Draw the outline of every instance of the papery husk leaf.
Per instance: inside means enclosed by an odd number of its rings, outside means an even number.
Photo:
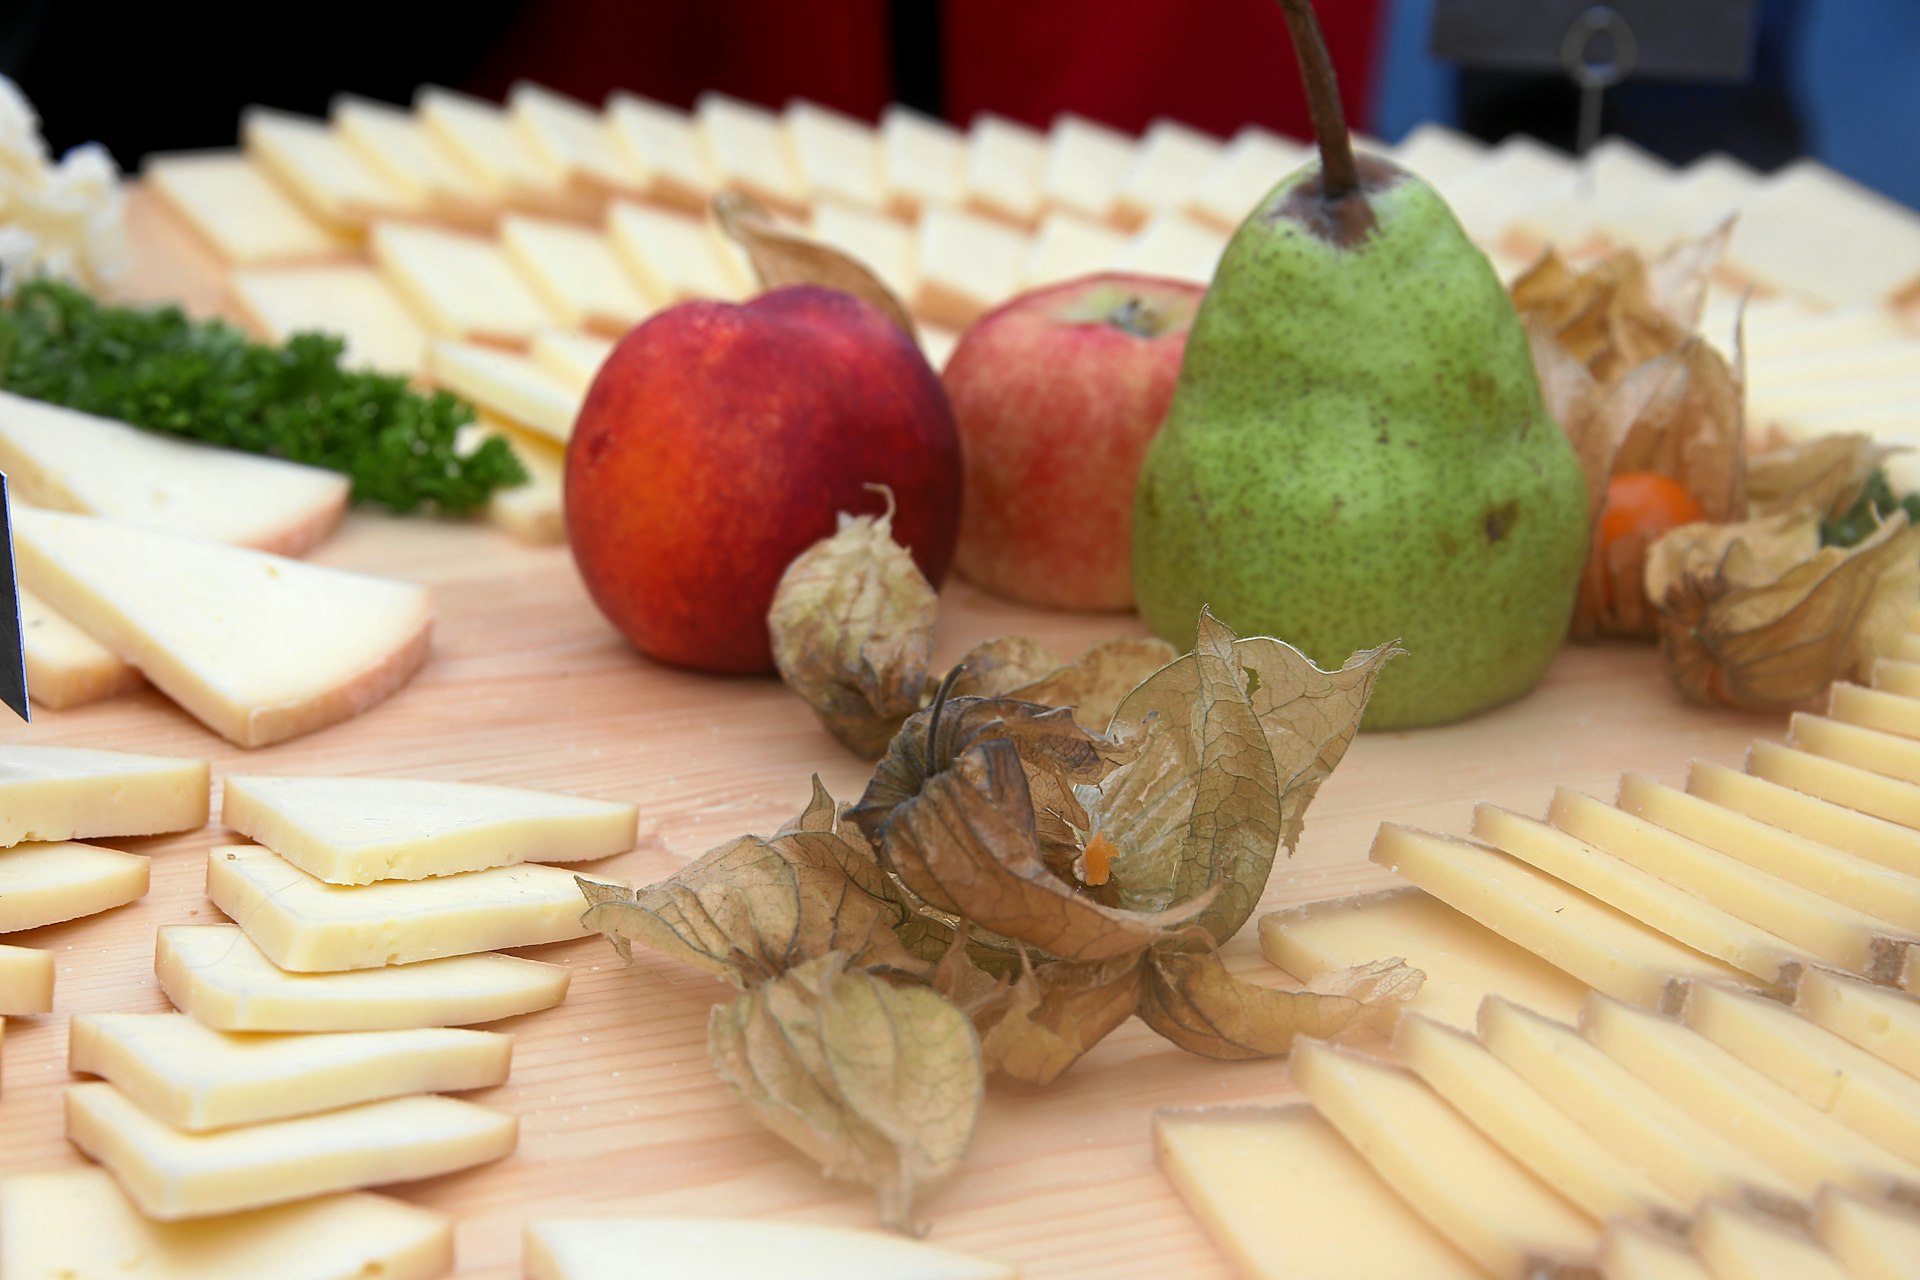
[[[1738,216],[1729,216],[1712,230],[1701,236],[1678,241],[1650,263],[1647,270],[1647,296],[1649,304],[1667,318],[1682,333],[1696,333],[1703,318],[1712,280],[1721,265],[1735,229]]]
[[[1418,992],[1426,975],[1396,957],[1344,972],[1340,992],[1293,991],[1257,986],[1233,976],[1215,951],[1170,951],[1156,948],[1147,958],[1138,1012],[1152,1029],[1185,1050],[1215,1059],[1242,1060],[1285,1055],[1298,1034],[1326,1039],[1352,1028],[1388,1029],[1396,1020],[1405,1001]]]
[[[1006,636],[984,641],[968,651],[959,664],[950,689],[950,696],[994,698],[1013,696],[1013,691],[1031,685],[1059,667],[1060,661],[1055,652],[1039,641],[1024,637]]]
[[[1675,321],[1655,298],[1647,266],[1637,253],[1622,249],[1606,256],[1589,269],[1576,271],[1551,250],[1510,286],[1513,303],[1524,319],[1541,321],[1569,353],[1587,367],[1600,384],[1612,384],[1628,370],[1656,356],[1675,350],[1685,339],[1689,329]]]
[[[1589,510],[1596,525],[1603,506],[1613,458],[1621,431],[1604,429],[1609,424],[1600,417],[1601,388],[1585,365],[1566,351],[1548,325],[1538,317],[1530,317],[1527,324],[1529,347],[1547,410],[1561,426],[1579,460],[1587,482]]]
[[[1693,701],[1772,711],[1799,706],[1819,696],[1835,680],[1868,678],[1874,660],[1896,648],[1920,596],[1920,531],[1910,527],[1900,511],[1855,548],[1819,547],[1818,513],[1804,510],[1732,526],[1692,525],[1670,532],[1649,554],[1647,587],[1660,600],[1663,658],[1674,684]]]
[[[1141,990],[1141,952],[1091,964],[1054,961],[1025,968],[998,1004],[975,1018],[981,1031],[983,1061],[988,1072],[1044,1086],[1054,1081],[1090,1049],[1134,1014]]]
[[[845,292],[879,309],[917,343],[917,329],[907,308],[867,265],[835,248],[779,223],[762,204],[740,191],[727,191],[714,196],[712,208],[722,231],[745,251],[763,291],[791,285],[811,284]]]
[[[1203,611],[1195,651],[1160,670],[1122,703],[1113,722],[1114,733],[1134,733],[1141,743],[1139,754],[1095,788],[1081,787],[1093,826],[1119,848],[1101,899],[1132,910],[1163,911],[1216,884],[1219,896],[1199,923],[1215,941],[1225,941],[1245,922],[1264,889],[1276,852],[1297,842],[1306,805],[1346,752],[1382,665],[1401,650],[1391,645],[1353,655],[1339,671],[1324,672],[1291,646],[1265,636],[1233,641],[1232,633]]]
[[[931,664],[937,596],[906,550],[891,537],[892,495],[888,492],[888,511],[879,517],[840,514],[836,533],[810,547],[791,563],[777,586],[768,619],[774,661],[784,681],[810,704],[835,738],[864,758],[878,757],[906,718],[922,707]]]
[[[1747,494],[1750,520],[1808,510],[1825,519],[1843,515],[1858,499],[1873,471],[1899,451],[1859,433],[1815,437],[1748,456]]]
[[[1166,641],[1151,637],[1122,637],[1095,643],[1072,662],[1058,666],[1029,683],[1008,691],[1008,696],[1049,706],[1071,708],[1076,721],[1096,734],[1107,730],[1122,700],[1155,672],[1178,658],[1179,652]]]

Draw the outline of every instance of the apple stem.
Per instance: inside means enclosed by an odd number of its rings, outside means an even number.
[[[1307,92],[1311,117],[1322,159],[1323,193],[1327,199],[1337,199],[1353,192],[1360,184],[1355,158],[1342,107],[1332,61],[1311,0],[1278,0],[1288,25]]]

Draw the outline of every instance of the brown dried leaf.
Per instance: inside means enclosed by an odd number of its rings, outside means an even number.
[[[1542,323],[1574,358],[1587,367],[1602,385],[1610,384],[1643,361],[1676,349],[1690,331],[1667,312],[1668,297],[1656,298],[1646,263],[1633,251],[1623,250],[1610,254],[1586,270],[1576,271],[1551,251],[1513,283],[1510,296],[1525,321]]]
[[[726,191],[713,197],[713,210],[722,230],[746,252],[763,290],[798,284],[818,285],[851,295],[881,310],[910,337],[917,339],[917,329],[906,307],[868,266],[847,254],[781,224],[759,202],[739,191]]]
[[[1747,484],[1750,519],[1807,510],[1825,518],[1837,517],[1853,506],[1873,471],[1898,451],[1861,434],[1820,436],[1749,456]]]
[[[1733,234],[1738,217],[1729,216],[1713,230],[1701,236],[1676,242],[1649,265],[1647,272],[1647,294],[1650,305],[1663,314],[1681,333],[1697,332],[1704,313],[1710,284],[1722,261]]]
[[[1041,679],[1059,667],[1059,658],[1050,648],[1038,641],[1024,637],[1006,636],[981,642],[968,652],[957,666],[949,692],[950,696],[992,698],[1007,697]]]
[[[961,1011],[925,987],[897,987],[855,967],[840,953],[829,953],[790,970],[765,986],[713,1011],[708,1043],[718,1071],[763,1124],[821,1164],[826,1176],[868,1183],[877,1190],[882,1221],[895,1229],[910,1230],[914,1189],[956,1168],[970,1141],[985,1089],[979,1047],[972,1025]]]
[[[1572,443],[1587,480],[1590,514],[1597,525],[1612,470],[1612,457],[1619,444],[1620,431],[1603,429],[1616,424],[1600,415],[1601,389],[1586,366],[1567,352],[1549,326],[1538,316],[1528,318],[1527,331],[1530,349],[1546,407]]]
[[[1050,1084],[1097,1043],[1132,1016],[1139,1001],[1141,978],[1141,953],[1137,952],[1097,963],[1049,962],[1024,969],[1008,990],[999,1010],[975,1021],[981,1033],[983,1058],[987,1070],[1035,1085]]]
[[[1154,1030],[1185,1050],[1217,1059],[1238,1060],[1285,1055],[1297,1034],[1326,1039],[1354,1026],[1388,1029],[1397,1018],[1403,1003],[1419,991],[1426,974],[1394,958],[1343,973],[1342,989],[1336,992],[1282,990],[1257,986],[1234,977],[1214,951],[1169,951],[1157,948],[1148,956],[1138,1013]]]
[[[1670,677],[1690,700],[1755,709],[1790,709],[1818,696],[1835,680],[1867,678],[1874,660],[1895,648],[1920,597],[1920,535],[1899,512],[1856,548],[1819,547],[1818,513],[1803,510],[1731,526],[1694,525],[1672,531],[1651,549],[1647,570],[1647,590],[1660,602],[1663,655]]]
[[[838,531],[801,554],[787,569],[778,584],[768,618],[774,658],[783,680],[812,706],[830,732],[848,748],[868,759],[880,755],[906,718],[922,707],[931,664],[937,596],[906,550],[891,537],[892,492],[886,491],[888,511],[879,517],[840,515]]]
[[[1180,656],[1174,647],[1161,639],[1124,637],[1097,642],[1071,663],[1060,665],[1027,684],[1010,690],[1008,696],[1049,706],[1070,708],[1076,721],[1091,732],[1105,732],[1124,698],[1154,673]]]

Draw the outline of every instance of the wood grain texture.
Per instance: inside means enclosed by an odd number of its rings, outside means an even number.
[[[638,850],[590,869],[646,882],[742,831],[770,832],[803,806],[815,771],[838,798],[857,797],[869,769],[843,751],[774,679],[715,678],[653,665],[626,646],[592,608],[563,548],[525,548],[489,527],[355,513],[312,561],[426,582],[436,591],[440,620],[428,666],[406,689],[359,719],[254,753],[230,747],[152,691],[0,726],[0,740],[208,756],[218,783],[229,772],[384,774],[548,788],[640,804],[643,836]],[[526,951],[574,971],[565,1005],[498,1025],[516,1034],[514,1068],[506,1085],[469,1096],[520,1114],[523,1134],[516,1154],[492,1166],[405,1187],[398,1194],[457,1214],[459,1275],[502,1280],[519,1275],[520,1227],[530,1216],[610,1212],[734,1215],[853,1225],[873,1222],[868,1192],[823,1181],[810,1164],[751,1121],[713,1074],[704,1049],[707,1010],[732,994],[723,983],[649,954],[624,967],[602,940],[590,939]],[[993,1085],[972,1152],[959,1175],[920,1203],[934,1242],[1016,1262],[1031,1280],[1077,1277],[1224,1280],[1233,1273],[1153,1165],[1148,1121],[1155,1106],[1276,1101],[1291,1095],[1284,1063],[1218,1064],[1182,1053],[1133,1022],[1048,1089]],[[1626,768],[1677,780],[1691,756],[1735,763],[1750,737],[1779,735],[1780,719],[1690,708],[1668,687],[1652,648],[1568,648],[1530,697],[1456,727],[1361,737],[1312,807],[1298,853],[1277,869],[1261,910],[1384,887],[1396,879],[1365,856],[1382,819],[1461,833],[1478,799],[1539,814],[1557,783],[1606,796]],[[58,968],[54,1014],[8,1021],[0,1112],[0,1173],[78,1162],[61,1129],[67,1019],[72,1013],[165,1009],[151,969],[155,927],[220,918],[203,894],[205,851],[230,837],[217,825],[185,836],[119,843],[155,859],[149,896],[105,915],[5,939],[54,950]],[[943,592],[938,649],[948,661],[980,638],[1020,631],[1072,653],[1099,638],[1143,630],[1133,616],[1045,613],[1008,604],[958,582]],[[143,258],[134,296],[182,298],[199,313],[225,310],[200,247],[135,195],[135,239]],[[1227,950],[1234,968],[1258,981],[1283,982],[1246,928]]]

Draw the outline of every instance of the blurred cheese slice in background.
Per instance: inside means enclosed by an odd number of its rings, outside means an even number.
[[[918,282],[918,235],[912,226],[890,216],[828,200],[814,208],[808,234],[865,264],[904,303],[915,296]]]
[[[429,331],[440,336],[521,345],[538,329],[556,323],[558,319],[523,280],[497,242],[439,228],[385,222],[374,225],[369,239],[373,257],[383,276]]]
[[[180,1223],[156,1222],[143,1215],[104,1169],[85,1167],[12,1174],[0,1181],[0,1273],[25,1280],[53,1277],[96,1278],[139,1276],[144,1280],[349,1280],[435,1280],[451,1271],[454,1259],[453,1221],[448,1215],[385,1196],[361,1192],[330,1195],[283,1206]]]
[[[1920,1214],[1910,1207],[1875,1201],[1829,1188],[1823,1192],[1816,1208],[1814,1227],[1817,1237],[1855,1280],[1908,1280],[1920,1271]]]
[[[599,203],[593,193],[572,189],[563,170],[547,162],[514,125],[504,109],[494,103],[452,90],[432,85],[420,87],[415,96],[415,114],[427,131],[477,180],[493,201],[531,210],[574,216],[591,216]]]
[[[525,484],[495,491],[485,510],[487,521],[518,540],[531,545],[554,545],[565,541],[564,502],[565,448],[547,436],[516,425],[483,410],[459,434],[461,450],[472,450],[490,438],[502,438],[529,477]]]
[[[251,325],[269,342],[283,344],[299,332],[320,332],[340,337],[344,343],[341,360],[348,367],[409,376],[421,371],[428,336],[410,310],[377,272],[365,265],[340,265],[246,268],[235,270],[229,278],[230,294]]]
[[[466,225],[490,225],[498,209],[498,201],[472,173],[406,109],[349,95],[340,95],[330,104],[330,120],[342,139],[409,198],[434,218]]]
[[[500,244],[508,257],[564,327],[620,336],[654,310],[631,280],[602,231],[576,224],[537,217],[510,215],[502,219],[499,230]]]
[[[1128,244],[1127,235],[1111,226],[1059,208],[1048,211],[1027,247],[1023,271],[1022,288],[1033,288],[1048,285],[1111,268]]]
[[[55,971],[53,953],[47,950],[0,944],[0,1016],[34,1015],[50,1012],[53,1006]]]
[[[1616,1221],[1610,1224],[1595,1259],[1602,1280],[1714,1280],[1696,1254],[1683,1242],[1666,1233],[1630,1221]]]
[[[1312,148],[1251,124],[1239,131],[1220,153],[1216,161],[1189,194],[1184,207],[1185,211],[1222,231],[1231,233],[1278,183],[1313,157]]]
[[[618,90],[608,98],[605,115],[615,151],[638,178],[637,194],[648,200],[703,214],[708,199],[719,183],[701,148],[691,120],[684,111]]]
[[[1167,212],[1156,215],[1122,247],[1113,260],[1114,269],[1144,274],[1166,276],[1202,284],[1210,283],[1229,241],[1228,235],[1183,214]]]
[[[506,108],[512,125],[545,168],[559,175],[572,190],[585,193],[636,192],[643,188],[643,177],[616,146],[608,119],[584,103],[533,83],[521,80],[510,88]]]
[[[10,744],[0,747],[0,848],[22,842],[151,835],[192,830],[206,824],[209,806],[209,766],[206,760],[78,748]]]
[[[914,221],[928,205],[959,205],[965,200],[966,136],[949,124],[892,103],[883,110],[879,127],[883,183],[890,213]]]
[[[548,373],[583,395],[616,344],[610,339],[552,329],[537,332],[529,346],[529,355],[534,362]]]
[[[1672,182],[1673,167],[1623,138],[1606,137],[1576,161],[1573,190],[1551,196],[1521,213],[1505,230],[1504,243],[1520,255],[1536,254],[1550,245],[1564,253],[1583,253],[1603,247],[1600,229],[1613,211],[1630,206]]]
[[[779,117],[761,106],[710,90],[698,96],[693,111],[695,135],[709,167],[721,187],[738,189],[786,214],[804,216],[808,198],[801,173],[787,147]]]
[[[1041,187],[1047,144],[1043,133],[987,111],[976,114],[968,134],[963,176],[967,206],[975,212],[1028,229],[1037,222],[1043,206]],[[1000,293],[993,299],[996,303],[1009,295]]]
[[[781,123],[784,140],[809,200],[818,206],[820,201],[840,201],[875,211],[885,208],[886,194],[881,167],[880,141],[874,129],[863,122],[812,102],[797,99],[787,105]]]
[[[673,212],[625,202],[615,202],[608,207],[607,228],[616,253],[651,301],[663,306],[698,298],[740,300],[752,292],[752,277],[743,255],[724,241],[710,222]]]
[[[1442,184],[1470,168],[1485,156],[1488,147],[1477,139],[1441,124],[1423,123],[1412,130],[1395,145],[1378,149],[1379,153],[1431,184]]]
[[[1761,186],[1761,176],[1744,163],[1716,152],[1693,162],[1677,173],[1673,179],[1636,200],[1606,212],[1597,227],[1615,241],[1649,255],[1658,254],[1680,240],[1705,234],[1732,215],[1743,212]]]
[[[204,1026],[227,1031],[278,1032],[327,1032],[457,1026],[487,1022],[549,1008],[562,1002],[571,976],[566,967],[505,955],[481,953],[368,969],[309,974],[288,972],[273,964],[237,926],[223,925],[170,925],[158,929],[154,966],[160,985],[174,1005]]]
[[[476,404],[479,408],[563,445],[570,436],[582,394],[548,373],[531,358],[476,344],[440,339],[431,344],[427,374],[433,382]]]
[[[1746,1212],[1721,1204],[1703,1205],[1689,1236],[1715,1280],[1853,1280],[1835,1258],[1798,1228],[1765,1215]]]
[[[410,190],[391,180],[326,122],[254,105],[241,113],[241,138],[247,154],[286,188],[310,214],[328,224],[347,229],[363,227],[374,217],[415,215],[424,212],[427,200],[418,189]]]
[[[305,261],[342,258],[353,253],[353,242],[327,229],[306,213],[248,157],[232,152],[154,154],[143,161],[142,176],[162,198],[220,257],[233,264]]]
[[[150,867],[148,858],[94,845],[65,841],[20,843],[0,851],[0,933],[18,932],[90,916],[137,899],[147,893]]]
[[[434,614],[427,590],[413,584],[322,567],[259,552],[89,517],[49,512],[23,506],[14,513],[16,552],[23,583],[100,643],[136,667],[170,698],[235,745],[261,747],[355,715],[399,689],[425,661]]]
[[[1064,209],[1101,223],[1112,217],[1122,183],[1135,158],[1135,139],[1130,135],[1069,113],[1057,114],[1048,135],[1040,182],[1042,200],[1048,208]]]
[[[172,437],[0,391],[0,469],[7,473],[15,500],[57,510],[102,516],[150,528],[294,555],[307,551],[331,532],[343,517],[350,490],[349,478],[331,471]]]
[[[1727,259],[1731,267],[1763,287],[1796,293],[1824,306],[1912,301],[1920,287],[1920,215],[1812,160],[1800,160],[1769,176],[1744,209]]]
[[[83,705],[140,687],[146,682],[139,672],[80,630],[32,593],[21,588],[19,595],[25,664],[33,705],[57,709]]]
[[[1160,118],[1150,123],[1121,178],[1112,215],[1115,222],[1126,230],[1136,230],[1157,212],[1181,210],[1191,194],[1218,159],[1223,145],[1215,137],[1170,119]]]
[[[1482,246],[1505,245],[1505,231],[1515,220],[1535,207],[1578,199],[1579,190],[1576,164],[1571,156],[1522,134],[1512,134],[1471,167],[1433,185],[1446,200],[1469,237]]]
[[[1002,222],[957,209],[943,207],[926,209],[920,222],[918,282],[910,309],[936,324],[963,331],[974,319],[1017,293],[1026,263],[1027,237]]]
[[[786,1280],[843,1280],[850,1277],[905,1280],[1016,1280],[1014,1267],[882,1232],[740,1218],[589,1217],[536,1219],[527,1224],[523,1261],[530,1280],[621,1280],[640,1274],[703,1280],[759,1280],[770,1275]]]

